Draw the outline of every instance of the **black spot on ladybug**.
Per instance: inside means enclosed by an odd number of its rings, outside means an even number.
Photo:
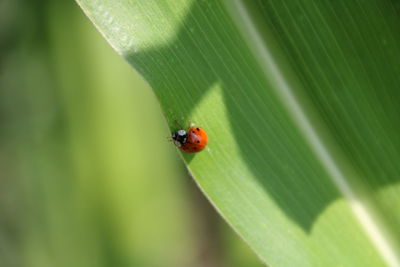
[[[197,139],[197,143],[200,143],[199,139],[198,141]]]
[[[200,129],[198,128],[195,129],[198,131],[200,131]]]

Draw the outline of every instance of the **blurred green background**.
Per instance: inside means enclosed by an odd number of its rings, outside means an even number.
[[[178,154],[167,138],[169,132],[151,88],[109,46],[73,1],[57,0],[0,0],[0,205],[0,266],[69,266],[261,266],[257,258],[220,218],[201,195],[181,163]]]

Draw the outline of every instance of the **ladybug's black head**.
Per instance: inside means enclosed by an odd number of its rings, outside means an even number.
[[[172,138],[174,143],[177,147],[181,147],[182,146],[186,143],[187,139],[187,132],[184,130],[179,130],[177,131],[172,133]]]

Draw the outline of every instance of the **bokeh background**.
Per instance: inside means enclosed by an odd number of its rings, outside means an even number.
[[[149,87],[127,63],[113,51],[73,1],[57,0],[0,0],[0,266],[74,267],[113,266],[262,266],[256,256],[222,220],[201,194],[181,163],[178,153],[168,140],[168,130],[157,101]]]

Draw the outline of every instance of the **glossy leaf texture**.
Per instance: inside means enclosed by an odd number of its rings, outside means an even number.
[[[219,212],[234,229],[254,250],[265,263],[272,266],[399,266],[400,178],[399,98],[400,72],[400,3],[394,0],[318,1],[253,1],[228,0],[224,1],[147,1],[77,0],[80,6],[118,53],[142,74],[154,90],[172,130],[177,128],[176,121],[185,126],[189,120],[206,129],[209,137],[208,150],[194,155],[182,155],[197,183]]]

